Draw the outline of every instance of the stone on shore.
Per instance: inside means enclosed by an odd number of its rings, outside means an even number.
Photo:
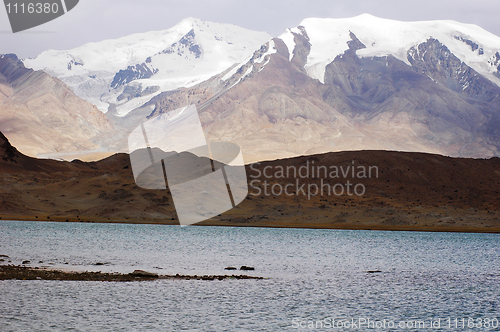
[[[130,276],[139,277],[157,278],[159,277],[159,275],[155,273],[145,271],[141,270],[135,270],[131,273],[129,273]]]

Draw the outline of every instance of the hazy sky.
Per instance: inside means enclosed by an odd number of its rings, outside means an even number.
[[[380,17],[407,21],[445,19],[449,19],[476,24],[500,36],[500,26],[498,18],[500,11],[500,0],[351,0],[347,1],[327,0],[244,0],[213,0],[207,1],[185,0],[81,0],[76,7],[65,15],[50,22],[26,31],[13,34],[9,25],[5,7],[0,8],[0,54],[15,53],[22,58],[35,56],[47,49],[69,49],[90,42],[125,36],[134,33],[168,29],[186,17],[193,17],[220,23],[231,23],[253,30],[266,31],[275,36],[279,35],[288,27],[296,27],[304,18],[316,17],[345,18],[367,13]]]

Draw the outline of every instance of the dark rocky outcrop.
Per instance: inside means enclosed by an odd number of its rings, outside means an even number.
[[[500,100],[499,87],[468,66],[457,57],[444,45],[435,39],[431,38],[425,42],[420,44],[416,47],[411,48],[408,52],[408,61],[411,63],[413,71],[424,74],[447,88],[460,94],[463,99],[468,98],[474,98],[476,102],[493,103],[493,105],[500,105]],[[484,110],[489,111],[486,107]]]
[[[0,157],[3,161],[16,163],[16,159],[19,155],[19,153],[16,148],[13,147],[5,136],[0,131]]]
[[[491,66],[497,69],[494,73],[495,76],[500,78],[500,52],[496,52],[490,59],[488,62]]]
[[[471,49],[473,51],[474,51],[478,50],[478,54],[480,55],[484,54],[484,52],[483,48],[480,48],[478,44],[471,40],[460,36],[455,36],[454,38],[463,42],[468,45]]]
[[[150,86],[146,88],[143,91],[140,85],[138,86],[126,85],[123,92],[117,97],[117,101],[121,101],[125,99],[128,101],[132,99],[149,95],[157,92],[160,88],[159,86]]]
[[[126,70],[121,70],[117,73],[116,73],[110,86],[114,89],[127,84],[135,80],[142,79],[146,79],[151,77],[158,72],[158,70],[150,67],[147,63],[143,63],[141,64],[137,64],[134,66],[128,66]]]
[[[18,84],[23,83],[17,81],[26,75],[35,72],[31,69],[25,68],[24,65],[18,58],[15,54],[7,54],[5,55],[0,55],[0,74],[4,76],[8,84],[13,84],[14,87],[20,85]]]
[[[197,44],[195,39],[196,35],[194,29],[192,29],[178,41],[178,42],[173,44],[168,48],[160,53],[169,54],[176,53],[180,56],[184,56],[186,51],[191,54],[195,56],[195,58],[200,58],[202,55],[202,51],[201,46]]]

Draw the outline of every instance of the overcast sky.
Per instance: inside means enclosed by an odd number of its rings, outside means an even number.
[[[185,0],[81,0],[76,7],[65,15],[50,22],[23,32],[13,34],[9,24],[5,7],[0,8],[0,54],[15,53],[21,58],[34,57],[43,51],[49,49],[65,50],[79,46],[85,43],[120,37],[135,33],[168,29],[186,17],[193,17],[220,23],[229,23],[253,30],[266,31],[274,36],[280,35],[286,28],[298,26],[305,17],[321,17],[340,18],[351,17],[364,13],[369,13],[378,17],[408,21],[451,19],[466,23],[476,24],[495,34],[500,35],[500,26],[499,22],[500,0],[351,0],[347,1],[329,0],[213,0],[207,1]]]

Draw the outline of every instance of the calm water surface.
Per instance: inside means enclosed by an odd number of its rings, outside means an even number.
[[[165,274],[230,274],[224,267],[245,265],[256,267],[247,274],[269,278],[264,280],[226,280],[222,281],[168,280],[123,283],[115,282],[41,281],[0,281],[0,331],[307,331],[311,330],[408,331],[500,331],[496,324],[500,318],[500,236],[496,234],[478,234],[249,228],[108,224],[25,222],[2,221],[0,225],[0,255],[7,255],[15,265],[29,259],[33,265],[84,271],[88,270],[126,273],[139,269]],[[340,328],[331,328],[334,320],[341,323]],[[369,324],[349,326],[345,321]],[[381,273],[366,273],[377,270]]]

